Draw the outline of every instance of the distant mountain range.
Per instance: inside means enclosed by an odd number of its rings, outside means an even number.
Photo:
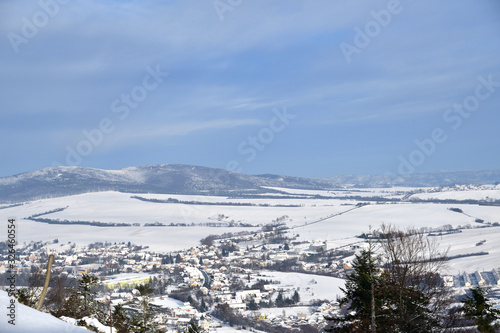
[[[104,170],[80,167],[53,167],[24,173],[13,176],[0,178],[0,203],[12,203],[52,197],[57,197],[99,191],[117,191],[135,193],[203,194],[208,195],[232,195],[240,193],[259,193],[272,191],[262,187],[279,187],[305,189],[331,189],[346,185],[356,187],[422,186],[436,186],[460,184],[493,184],[500,181],[500,171],[449,171],[416,174],[404,177],[384,175],[349,175],[323,179],[318,179],[273,175],[269,174],[261,175],[248,175],[231,172],[227,170],[196,166],[174,164],[132,167],[118,170]]]
[[[78,167],[52,167],[8,177],[0,178],[0,202],[18,202],[50,197],[57,197],[97,191],[116,191],[136,193],[204,194],[212,194],[225,195],[239,191],[264,191],[263,186],[309,189],[323,189],[337,186],[331,180],[269,175],[254,176],[236,173],[221,169],[196,166],[169,164],[134,167],[117,170],[106,170]]]
[[[328,179],[338,184],[351,185],[355,187],[377,187],[398,186],[421,187],[433,187],[459,185],[473,185],[496,184],[500,183],[500,170],[495,170],[491,171],[485,170],[468,170],[466,171],[439,171],[424,173],[417,173],[401,176],[392,174],[390,175],[344,175],[330,178]]]

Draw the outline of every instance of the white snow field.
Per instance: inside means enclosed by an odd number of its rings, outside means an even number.
[[[84,244],[96,242],[129,242],[147,246],[154,251],[173,251],[199,245],[199,240],[211,234],[236,233],[242,231],[255,232],[263,225],[284,216],[284,221],[289,228],[288,234],[306,241],[327,241],[329,249],[358,242],[357,235],[379,228],[382,223],[391,224],[401,227],[428,228],[438,229],[444,226],[476,228],[488,223],[500,222],[500,206],[487,206],[460,204],[415,203],[404,201],[378,204],[372,201],[367,205],[357,208],[358,201],[353,200],[298,198],[231,199],[226,197],[159,194],[134,194],[107,191],[27,202],[20,206],[0,208],[0,221],[16,217],[18,228],[16,236],[19,243],[34,241],[51,241],[57,238],[59,243],[50,246],[52,251],[69,242]],[[443,236],[440,240],[444,247],[450,245],[450,256],[485,251],[487,255],[450,260],[450,272],[500,268],[500,256],[493,244],[500,244],[500,227],[491,227],[486,229],[470,229],[458,234]],[[416,188],[355,189],[347,191],[308,191],[279,188],[289,194],[325,195],[364,196],[370,195],[402,198]],[[74,221],[90,221],[139,224],[139,226],[122,227],[56,224],[48,224],[24,219],[29,216],[59,208],[66,208],[62,211],[40,216],[45,218]],[[163,200],[174,198],[179,200],[217,203],[226,202],[252,203],[257,206],[204,205],[194,204],[145,202],[131,197],[136,196]],[[462,198],[478,197],[475,190],[465,191],[450,191],[434,193],[422,193],[417,195],[446,193],[460,194]],[[481,190],[481,197],[495,197],[500,190]],[[227,227],[230,222],[251,224],[256,227]],[[163,222],[166,226],[145,227],[145,223]],[[219,223],[221,227],[208,227],[206,223]],[[453,212],[448,208],[460,208],[464,213]],[[300,205],[300,207],[276,207],[278,205]],[[481,240],[487,240],[481,247],[474,245]],[[5,238],[5,230],[0,230],[0,237]],[[187,225],[183,226],[168,226],[170,223]],[[484,224],[476,223],[476,219],[484,220]],[[275,207],[264,207],[258,204],[267,204]]]
[[[164,297],[158,297],[152,298],[151,303],[152,304],[164,307],[172,308],[172,309],[181,307],[184,303],[180,301],[172,298],[163,296]]]
[[[460,254],[470,254],[484,252],[488,252],[488,255],[479,255],[454,259],[450,261],[447,269],[450,274],[455,274],[465,271],[469,273],[476,271],[484,271],[500,268],[500,226],[493,228],[469,229],[463,231],[462,233],[446,235],[438,238],[440,244],[443,250],[449,249],[448,256],[452,256]],[[478,242],[485,240],[484,244],[477,246]]]
[[[134,244],[148,246],[151,251],[163,251],[168,252],[188,248],[199,245],[199,240],[211,234],[222,234],[226,232],[233,232],[255,230],[255,228],[239,228],[181,227],[99,227],[83,225],[52,225],[29,221],[20,221],[18,231],[18,239],[20,243],[40,240],[47,241],[51,241],[57,238],[60,244],[55,244],[49,249],[54,252],[57,252],[58,247],[65,243],[72,242],[79,244],[88,244],[96,242],[130,242]]]
[[[21,206],[0,210],[0,216],[12,215],[21,218],[59,208],[69,207],[66,210],[41,217],[49,217],[53,219],[60,219],[111,222],[138,223],[142,224],[158,222],[166,224],[175,223],[195,223],[218,222],[217,216],[223,213],[226,217],[221,222],[230,222],[230,221],[254,224],[262,224],[271,223],[272,220],[285,214],[290,216],[291,220],[298,220],[301,224],[304,217],[311,219],[320,218],[346,209],[340,206],[340,200],[288,199],[228,199],[224,197],[157,194],[136,194],[113,192],[96,192],[59,198],[47,199],[31,202]],[[184,201],[223,202],[243,202],[255,204],[285,205],[304,205],[304,207],[267,207],[249,206],[199,205],[175,203],[161,203],[147,202],[132,198],[132,196],[164,200],[172,198]]]
[[[467,190],[460,191],[456,190],[450,190],[437,192],[413,194],[409,199],[420,199],[424,200],[435,199],[444,200],[448,199],[455,200],[500,200],[500,185],[495,186],[483,186],[485,189]]]
[[[69,324],[47,313],[44,313],[16,302],[15,325],[12,325],[7,322],[11,319],[7,315],[7,307],[10,303],[10,299],[11,299],[5,291],[0,290],[0,308],[2,309],[2,313],[0,321],[0,332],[5,333],[39,333],[43,332],[58,333],[81,333],[90,332],[89,330]]]
[[[279,281],[280,283],[276,285],[276,288],[291,289],[298,289],[301,304],[308,305],[312,300],[325,299],[334,300],[343,295],[339,288],[345,287],[345,280],[333,277],[299,273],[267,271],[262,271],[259,276],[255,276],[256,279],[265,280]],[[289,296],[292,296],[292,291]]]
[[[412,227],[420,229],[421,227],[436,228],[449,224],[455,227],[470,224],[474,224],[475,217],[468,216],[451,211],[447,208],[453,207],[462,208],[465,212],[469,211],[480,216],[491,218],[495,216],[500,217],[500,207],[486,207],[490,208],[487,215],[478,215],[482,212],[470,209],[470,205],[417,204],[403,203],[393,204],[369,205],[361,207],[344,214],[316,223],[312,223],[294,228],[289,232],[293,234],[300,233],[300,240],[335,240],[341,238],[351,237],[362,234],[364,232],[369,232],[370,228],[375,229],[379,228],[382,223],[395,225],[399,227]]]
[[[296,189],[273,187],[265,187],[267,188],[277,190],[291,194],[296,195],[319,195],[327,197],[351,197],[355,196],[366,197],[371,197],[375,196],[384,197],[402,197],[408,192],[419,190],[426,190],[427,188],[400,187],[384,188],[366,188],[346,189],[324,190],[312,190]]]

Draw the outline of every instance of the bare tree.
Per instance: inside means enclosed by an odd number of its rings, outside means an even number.
[[[415,229],[399,229],[391,225],[382,225],[380,230],[374,232],[376,243],[370,238],[368,249],[363,249],[354,259],[352,273],[346,277],[345,296],[339,300],[341,307],[340,313],[327,319],[329,323],[324,331],[339,332],[413,332],[418,333],[441,332],[450,326],[448,311],[451,293],[443,284],[439,274],[446,266],[446,251],[441,251],[438,243]]]
[[[45,277],[42,269],[38,266],[32,266],[32,271],[28,277],[27,286],[18,290],[17,296],[19,303],[32,307],[36,307],[36,303],[38,302],[42,289],[44,282]]]
[[[63,273],[53,277],[53,281],[48,293],[47,292],[47,297],[46,306],[50,308],[55,312],[59,311],[62,307],[68,295],[69,281],[67,274]]]
[[[388,305],[391,310],[388,316],[391,324],[406,332],[432,332],[445,324],[445,310],[450,302],[450,291],[443,284],[439,274],[446,266],[447,252],[441,250],[437,241],[428,237],[414,228],[399,229],[394,226],[383,224],[380,229],[380,239],[381,251],[384,264],[384,284],[385,294],[391,296]]]

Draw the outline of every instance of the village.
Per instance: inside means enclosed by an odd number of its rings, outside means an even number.
[[[18,246],[14,273],[18,275],[18,288],[30,285],[29,275],[36,271],[44,274],[50,252],[56,256],[51,271],[52,276],[64,275],[71,279],[77,279],[84,274],[95,275],[99,280],[96,299],[108,303],[110,307],[120,305],[128,311],[139,311],[137,286],[147,284],[154,290],[147,300],[154,313],[154,321],[166,332],[183,332],[192,320],[208,332],[217,332],[218,328],[229,325],[241,329],[266,329],[266,325],[283,328],[283,333],[298,328],[305,332],[319,332],[325,324],[325,316],[330,316],[338,310],[337,300],[345,277],[352,270],[351,263],[357,250],[368,244],[361,237],[358,242],[334,248],[326,242],[299,242],[287,236],[284,225],[279,223],[262,227],[262,232],[209,236],[199,241],[201,245],[180,251],[165,253],[149,251],[148,247],[127,243],[95,243],[83,246],[74,243],[62,244],[56,239],[50,243],[33,242]],[[464,272],[455,276],[442,276],[444,282],[448,287],[461,288],[473,286],[500,286],[499,269],[486,272]],[[0,258],[0,274],[7,274],[7,256],[3,254]]]

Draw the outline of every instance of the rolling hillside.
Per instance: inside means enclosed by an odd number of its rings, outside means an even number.
[[[341,185],[347,184],[352,187],[381,187],[404,186],[420,187],[462,184],[493,184],[500,181],[500,171],[470,171],[425,173],[408,176],[366,175],[354,175],[340,176],[328,179],[317,179],[267,174],[263,175],[248,175],[236,173],[221,169],[175,164],[165,164],[134,167],[117,170],[107,170],[79,167],[53,167],[0,178],[0,203],[11,203],[92,192],[111,191],[134,193],[193,194],[212,195],[236,195],[240,193],[250,193],[257,194],[265,192],[283,193],[277,190],[263,189],[263,187],[272,187],[317,190],[337,188]]]

